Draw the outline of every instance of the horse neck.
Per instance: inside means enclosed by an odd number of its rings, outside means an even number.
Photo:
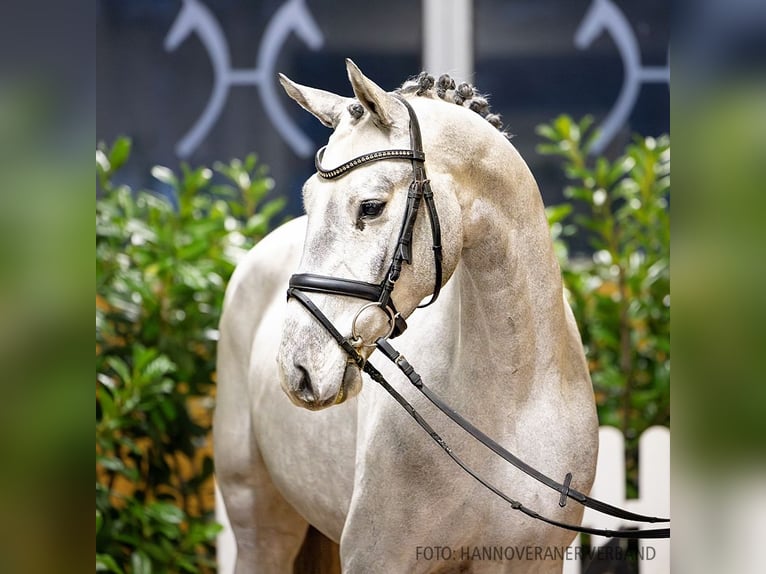
[[[487,373],[504,391],[514,393],[520,401],[535,388],[588,377],[579,336],[570,311],[564,301],[560,269],[554,253],[543,205],[536,182],[526,164],[513,146],[490,126],[471,122],[478,130],[460,140],[462,149],[448,150],[446,157],[455,163],[449,167],[455,181],[463,215],[464,243],[461,262],[456,272],[459,302],[459,355],[463,368],[475,373]],[[492,385],[493,380],[483,380],[481,385]],[[454,145],[445,140],[443,148]]]

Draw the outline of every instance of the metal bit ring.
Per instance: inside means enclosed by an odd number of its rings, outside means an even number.
[[[394,330],[396,317],[393,312],[389,307],[382,307],[377,301],[363,305],[357,312],[352,321],[352,329],[351,342],[354,346],[358,346],[372,348],[376,347],[375,343],[365,343],[363,337],[357,332],[357,322],[365,310],[369,308],[375,307],[382,310],[387,314],[390,327],[388,331],[383,337],[384,339],[388,339],[392,334]]]

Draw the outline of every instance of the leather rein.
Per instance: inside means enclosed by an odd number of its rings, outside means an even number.
[[[355,364],[386,390],[457,465],[481,484],[519,511],[530,517],[570,531],[608,537],[645,539],[670,537],[670,528],[627,530],[599,529],[558,521],[540,514],[508,496],[481,476],[457,456],[451,448],[407,400],[391,386],[379,371],[358,352],[361,346],[375,347],[398,367],[412,385],[449,418],[484,446],[517,468],[560,494],[559,505],[563,508],[569,498],[600,513],[626,520],[651,523],[671,522],[667,519],[634,513],[590,497],[571,487],[571,473],[560,483],[537,470],[501,446],[453,409],[428,387],[403,355],[387,341],[401,334],[406,328],[406,322],[396,309],[391,295],[404,263],[412,264],[412,234],[421,203],[425,202],[431,225],[435,272],[435,285],[430,301],[421,307],[431,305],[438,297],[442,282],[442,259],[440,226],[431,188],[425,169],[425,158],[418,119],[410,104],[402,96],[395,95],[408,111],[410,122],[410,149],[397,149],[378,151],[360,156],[330,170],[325,169],[321,163],[326,145],[317,152],[315,163],[319,177],[326,179],[339,178],[361,165],[382,160],[410,160],[413,170],[413,180],[409,188],[406,210],[392,260],[384,279],[379,284],[306,273],[292,275],[286,296],[296,299],[327,331]],[[352,324],[352,337],[344,337],[327,317],[307,296],[307,292],[353,297],[369,301],[357,314]],[[356,319],[369,306],[377,306],[389,315],[390,333],[367,345],[356,332]]]

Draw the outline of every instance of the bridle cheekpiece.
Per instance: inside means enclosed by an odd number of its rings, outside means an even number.
[[[412,251],[413,231],[421,203],[425,202],[431,226],[435,273],[434,289],[430,301],[421,307],[431,305],[438,297],[442,282],[442,255],[440,226],[432,191],[425,171],[425,155],[417,116],[409,103],[402,96],[394,95],[408,110],[409,120],[410,149],[393,149],[376,151],[359,156],[332,169],[324,169],[322,162],[326,146],[317,151],[315,162],[318,176],[327,180],[340,178],[357,168],[372,162],[387,160],[408,160],[412,163],[413,179],[409,188],[405,212],[393,257],[385,276],[380,283],[371,283],[349,279],[308,273],[294,274],[289,281],[288,298],[296,298],[327,328],[329,322],[323,314],[317,315],[318,308],[314,305],[310,309],[306,304],[307,297],[304,293],[319,293],[359,298],[376,304],[388,315],[390,328],[387,337],[393,338],[403,333],[407,326],[405,320],[397,310],[391,296],[404,263],[412,264]],[[370,308],[368,303],[355,316],[352,326],[352,337],[344,339],[354,347],[366,346],[375,347],[374,343],[364,343],[356,328],[356,323],[363,310]]]

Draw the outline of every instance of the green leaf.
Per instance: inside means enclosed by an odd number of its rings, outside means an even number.
[[[612,166],[608,176],[609,181],[613,183],[634,168],[636,164],[635,159],[629,156],[624,156],[616,161]]]
[[[589,188],[585,187],[575,186],[567,186],[564,190],[564,194],[567,198],[580,200],[588,203],[589,205],[592,201],[593,195],[593,190]]]
[[[578,166],[569,164],[565,166],[565,172],[568,178],[575,180],[579,179],[584,182],[588,181],[593,179],[593,174],[591,170],[584,166]]]
[[[184,188],[192,192],[197,192],[206,186],[212,177],[213,172],[208,167],[201,167],[189,172],[185,175]]]
[[[179,187],[178,181],[176,177],[173,173],[171,169],[164,166],[156,165],[151,169],[151,173],[153,177],[162,182],[170,185],[175,188]]]
[[[111,165],[111,171],[113,172],[120,168],[128,159],[131,151],[132,143],[130,139],[126,137],[119,137],[113,145],[109,153],[109,161]]]
[[[115,560],[111,555],[105,554],[96,554],[96,563],[95,567],[96,571],[107,572],[112,572],[118,574],[124,574],[123,570],[119,566]]]
[[[580,120],[579,125],[579,129],[582,134],[586,134],[592,126],[594,122],[594,118],[590,115],[586,115]]]
[[[194,522],[189,529],[189,542],[194,545],[212,540],[223,530],[223,526],[215,522],[209,522],[205,523],[199,522]]]
[[[167,374],[175,372],[177,370],[177,366],[165,355],[160,355],[150,362],[146,367],[144,373],[147,378],[151,380],[156,380]]]
[[[199,572],[199,568],[190,561],[182,556],[177,559],[178,566],[185,571],[193,574]]]
[[[144,370],[149,362],[159,354],[156,348],[148,348],[140,344],[138,344],[133,347],[133,363],[135,371],[139,372]]]
[[[545,210],[546,215],[549,225],[560,222],[568,216],[572,211],[573,207],[569,204],[563,204],[555,206],[547,207]]]
[[[540,144],[535,147],[538,154],[545,155],[561,155],[566,156],[568,155],[564,149],[563,150],[560,144]]]
[[[126,469],[125,464],[121,459],[115,457],[101,456],[96,456],[96,464],[101,466],[105,469],[114,472],[122,472]]]
[[[161,502],[155,502],[148,506],[146,510],[146,513],[157,519],[172,524],[179,524],[184,520],[185,516],[184,512],[179,508],[173,504]]]
[[[125,384],[130,383],[132,379],[129,368],[123,359],[115,356],[111,356],[106,358],[106,362],[115,372]]]
[[[553,124],[557,133],[559,134],[560,138],[569,139],[571,134],[572,121],[570,117],[566,115],[560,115],[555,119]]]
[[[131,558],[132,574],[152,574],[152,564],[150,558],[141,550],[137,550],[131,554]]]
[[[246,156],[246,158],[244,163],[244,167],[248,172],[252,172],[256,164],[257,160],[257,156],[255,153],[251,153]]]
[[[97,394],[97,403],[101,406],[103,418],[108,419],[113,418],[117,416],[117,410],[109,388],[104,385],[100,388]],[[100,382],[100,378],[96,379]]]
[[[600,187],[606,188],[610,187],[612,183],[609,178],[610,172],[611,171],[609,161],[603,157],[598,157],[596,161],[595,177],[597,185]]]
[[[102,150],[98,149],[96,152],[96,162],[97,172],[101,175],[105,175],[111,173],[111,165],[107,156]]]
[[[177,256],[179,259],[190,260],[196,260],[208,250],[210,246],[209,241],[209,237],[200,237],[188,245],[184,246],[177,251]]]
[[[269,220],[285,208],[287,201],[285,197],[280,197],[272,200],[268,202],[262,206],[261,211]]]
[[[168,421],[172,421],[176,419],[177,413],[175,405],[172,400],[162,400],[159,404],[162,411],[165,417]]]
[[[187,263],[183,263],[177,266],[177,270],[178,276],[183,283],[195,291],[206,289],[208,283],[204,274],[199,268]]]
[[[222,532],[224,528],[222,524],[215,522],[209,522],[204,527],[204,534],[206,540],[213,540],[218,534]]]
[[[542,124],[536,127],[536,133],[541,136],[552,141],[556,141],[559,139],[557,133],[554,128],[547,124]]]

